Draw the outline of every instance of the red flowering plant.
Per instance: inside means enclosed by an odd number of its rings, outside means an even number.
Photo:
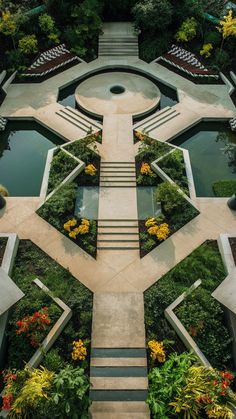
[[[14,369],[13,371],[10,370],[4,370],[2,373],[2,380],[5,386],[4,393],[4,394],[2,397],[2,410],[4,411],[8,411],[10,410],[13,399],[12,388],[17,376]]]
[[[2,371],[1,378],[4,385],[4,389],[2,397],[2,403],[1,410],[8,413],[11,411],[12,406],[17,395],[23,384],[27,378],[28,374],[28,373],[27,369],[20,370],[12,369],[13,370],[8,369]]]
[[[42,333],[47,327],[47,326],[51,324],[51,320],[49,317],[48,311],[48,307],[45,307],[31,315],[26,316],[20,320],[19,319],[16,323],[17,328],[16,334],[19,335],[24,335],[28,338],[29,338],[31,346],[35,347],[35,348],[39,346],[43,336],[42,337]]]

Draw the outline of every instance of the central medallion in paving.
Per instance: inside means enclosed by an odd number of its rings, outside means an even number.
[[[148,113],[157,107],[161,98],[161,94],[159,88],[150,80],[134,73],[122,72],[109,72],[93,76],[81,83],[77,88],[75,92],[76,101],[79,107],[94,115],[123,114],[140,115]]]

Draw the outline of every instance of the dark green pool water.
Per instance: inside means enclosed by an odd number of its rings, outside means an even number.
[[[230,161],[229,157],[223,150],[227,144],[233,143],[236,144],[236,134],[231,131],[227,123],[213,122],[203,122],[184,133],[172,141],[173,144],[184,148],[189,151],[195,187],[197,196],[208,197],[214,196],[212,186],[214,182],[224,180],[236,180],[236,166],[230,166]]]
[[[0,183],[4,185],[9,191],[10,196],[39,196],[48,150],[64,142],[51,132],[35,122],[27,121],[10,121],[7,125],[6,130],[0,133]]]

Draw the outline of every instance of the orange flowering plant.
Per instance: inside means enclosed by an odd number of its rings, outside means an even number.
[[[42,338],[42,333],[46,328],[47,326],[51,324],[51,320],[49,317],[48,311],[48,307],[45,307],[40,310],[36,312],[32,315],[26,316],[20,320],[19,319],[16,323],[17,328],[16,332],[17,336],[22,334],[29,338],[31,346],[36,347],[38,347]]]

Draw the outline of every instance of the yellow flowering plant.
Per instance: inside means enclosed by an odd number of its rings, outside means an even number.
[[[80,225],[78,225],[78,223],[79,221],[74,218],[73,218],[69,220],[63,226],[65,230],[69,232],[69,237],[75,239],[76,239],[79,234],[82,235],[89,233],[90,225],[90,221],[86,219],[82,219]]]
[[[84,343],[80,338],[78,341],[73,341],[73,347],[72,351],[71,356],[74,361],[81,360],[85,360],[87,355],[87,350]]]
[[[169,237],[170,233],[169,225],[166,223],[162,223],[158,225],[157,220],[154,218],[150,218],[146,220],[145,225],[147,228],[148,235],[149,234],[156,237],[158,241],[163,241],[167,239]]]
[[[161,363],[164,363],[166,359],[166,353],[164,348],[164,344],[163,342],[159,342],[155,340],[152,340],[148,342],[148,347],[150,351],[150,356],[151,358],[154,362],[157,361]]]
[[[156,176],[155,175],[150,166],[148,163],[143,162],[141,166],[140,172],[142,175],[149,176],[154,176],[152,175]]]
[[[140,141],[144,141],[147,137],[146,135],[140,132],[136,131],[134,133],[135,138]]]
[[[205,56],[205,58],[209,58],[211,55],[213,49],[213,45],[210,43],[205,44],[203,45],[201,51],[200,49],[200,54],[201,56]]]
[[[91,176],[95,176],[97,171],[96,167],[92,164],[88,164],[85,168],[85,172],[86,174]]]
[[[224,16],[224,20],[221,20],[219,23],[220,26],[217,27],[218,31],[222,34],[222,40],[221,49],[222,49],[224,41],[224,40],[230,36],[236,36],[236,17],[233,17],[233,13],[230,9],[228,15]]]
[[[157,222],[156,218],[152,217],[153,218],[148,218],[145,223],[145,226],[148,228],[153,226],[157,224]]]

